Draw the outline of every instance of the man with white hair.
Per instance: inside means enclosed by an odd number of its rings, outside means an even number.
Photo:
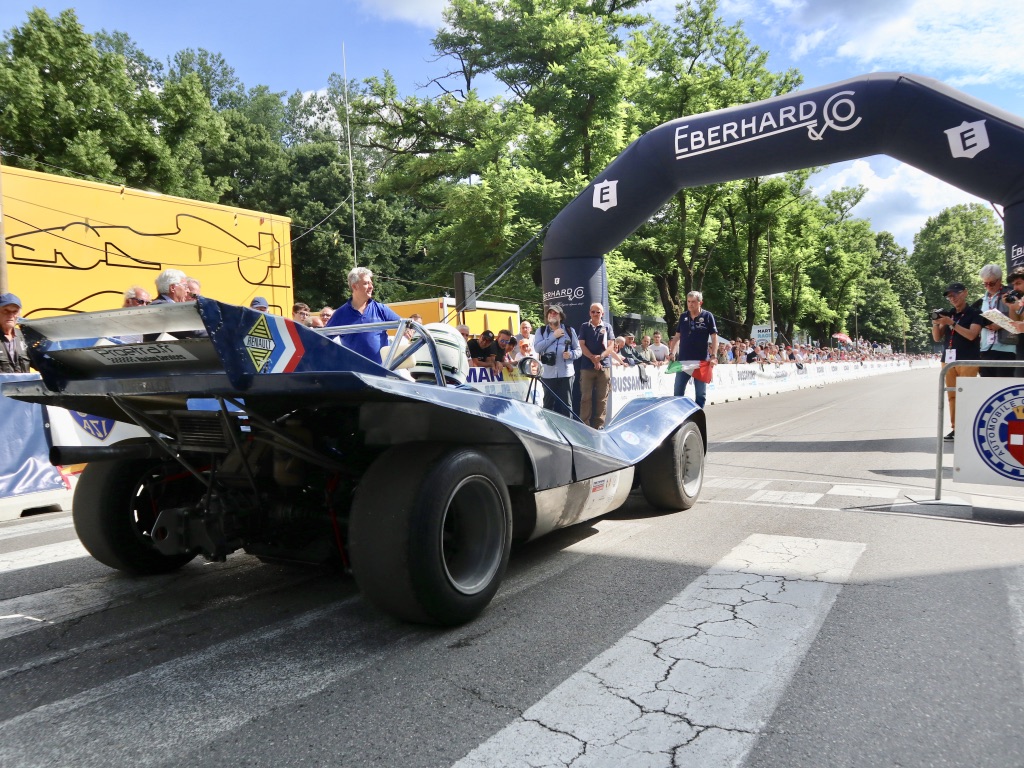
[[[177,269],[169,268],[162,271],[155,281],[158,297],[150,304],[182,303],[190,300],[189,293],[188,278],[185,273]]]
[[[1016,335],[1002,329],[993,323],[982,326],[980,360],[1015,360]],[[1009,315],[1010,309],[1004,300],[1007,289],[1002,283],[1003,271],[1000,265],[994,263],[983,266],[979,274],[985,288],[985,293],[980,302],[978,309],[982,312],[995,309],[1005,315]],[[1016,369],[1011,367],[998,367],[994,368],[980,367],[980,377],[1013,377]]]
[[[352,294],[351,299],[334,311],[326,327],[378,323],[392,321],[397,322],[400,318],[393,310],[372,298],[374,290],[372,271],[364,267],[356,267],[348,274],[348,281]],[[341,345],[356,352],[379,364],[381,360],[380,350],[389,343],[386,331],[375,331],[349,334],[339,337]]]
[[[129,308],[148,305],[151,301],[151,295],[147,290],[139,286],[133,286],[124,292],[124,299],[122,308]]]

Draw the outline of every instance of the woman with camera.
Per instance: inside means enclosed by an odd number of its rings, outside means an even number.
[[[573,361],[581,357],[582,353],[576,333],[570,328],[566,329],[564,312],[559,305],[550,305],[545,316],[546,324],[538,329],[534,337],[534,348],[542,364],[542,378],[545,385],[544,408],[568,417],[572,417],[571,402],[574,368]]]

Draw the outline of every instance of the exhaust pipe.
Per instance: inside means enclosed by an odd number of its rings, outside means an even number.
[[[49,453],[49,462],[55,466],[62,466],[99,461],[167,458],[167,454],[156,442],[126,442],[107,446],[51,446]]]

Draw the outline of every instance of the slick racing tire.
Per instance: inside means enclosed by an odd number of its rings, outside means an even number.
[[[472,448],[420,443],[393,447],[377,458],[360,481],[354,497],[349,526],[349,554],[353,574],[363,594],[379,608],[405,621],[441,625],[457,625],[473,619],[489,604],[499,586],[508,562],[512,531],[510,496],[498,468],[486,455]]]
[[[705,456],[704,443],[698,426],[693,422],[686,422],[638,465],[638,471],[641,490],[648,503],[657,509],[668,510],[688,510],[696,502],[702,488]]]
[[[73,520],[77,534],[83,545],[96,560],[112,568],[139,575],[167,573],[178,569],[195,557],[195,553],[165,555],[153,547],[152,529],[160,510],[193,504],[201,498],[202,485],[178,464],[147,460],[116,460],[92,462],[86,466],[77,484],[73,504]]]

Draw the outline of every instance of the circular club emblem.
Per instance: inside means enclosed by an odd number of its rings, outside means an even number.
[[[1005,477],[1015,480],[1024,480],[1024,388],[1010,387],[995,393],[979,410],[973,433],[974,442],[979,455],[992,470]]]
[[[627,443],[634,446],[638,445],[640,441],[639,437],[634,433],[630,431],[625,431],[621,433],[622,439]]]

